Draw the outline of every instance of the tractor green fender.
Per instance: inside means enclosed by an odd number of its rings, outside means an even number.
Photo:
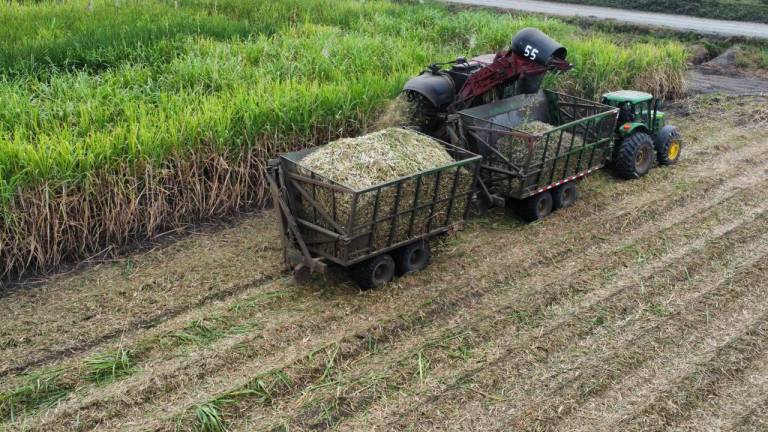
[[[623,138],[625,138],[637,132],[643,132],[651,135],[649,128],[644,123],[636,122],[626,123],[622,125],[619,125],[618,130],[619,135]]]

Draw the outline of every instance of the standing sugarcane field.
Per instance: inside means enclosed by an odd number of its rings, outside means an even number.
[[[0,431],[620,431],[768,431],[768,40],[675,29],[673,17],[695,16],[756,30],[766,5],[756,0],[593,4],[666,13],[664,29],[602,19],[517,11],[513,2],[404,0],[9,0],[0,7]]]

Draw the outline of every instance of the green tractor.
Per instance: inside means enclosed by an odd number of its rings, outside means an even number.
[[[682,147],[682,139],[676,127],[665,124],[665,114],[659,110],[662,102],[648,93],[628,90],[624,90],[604,94],[602,103],[619,108],[619,114],[616,133],[616,143],[614,147],[613,162],[616,172],[621,176],[628,179],[639,178],[646,174],[652,167],[654,154],[659,165],[670,165],[676,163],[679,159]]]

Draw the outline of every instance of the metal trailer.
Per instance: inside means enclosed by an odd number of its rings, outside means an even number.
[[[556,209],[571,205],[576,198],[575,181],[603,167],[612,159],[617,118],[619,112],[617,108],[553,91],[544,90],[532,95],[520,95],[461,111],[447,119],[447,132],[453,144],[483,156],[479,181],[480,197],[488,205],[502,205],[530,221],[541,219]],[[540,134],[531,134],[514,128],[533,119],[553,125],[552,129]]]
[[[363,190],[353,190],[323,177],[302,167],[298,164],[303,157],[317,150],[313,148],[281,155],[276,159],[269,161],[267,177],[275,207],[278,211],[285,260],[299,282],[306,280],[312,272],[324,272],[329,263],[352,269],[353,277],[362,288],[373,288],[384,284],[396,275],[425,268],[429,264],[430,254],[428,239],[459,228],[466,220],[478,177],[481,157],[461,148],[441,142],[457,162],[434,169],[380,184]]]

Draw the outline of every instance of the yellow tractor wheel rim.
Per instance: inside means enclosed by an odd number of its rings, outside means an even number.
[[[681,146],[679,142],[675,141],[673,141],[670,145],[668,149],[668,156],[669,160],[676,160],[678,157],[680,153]]]

